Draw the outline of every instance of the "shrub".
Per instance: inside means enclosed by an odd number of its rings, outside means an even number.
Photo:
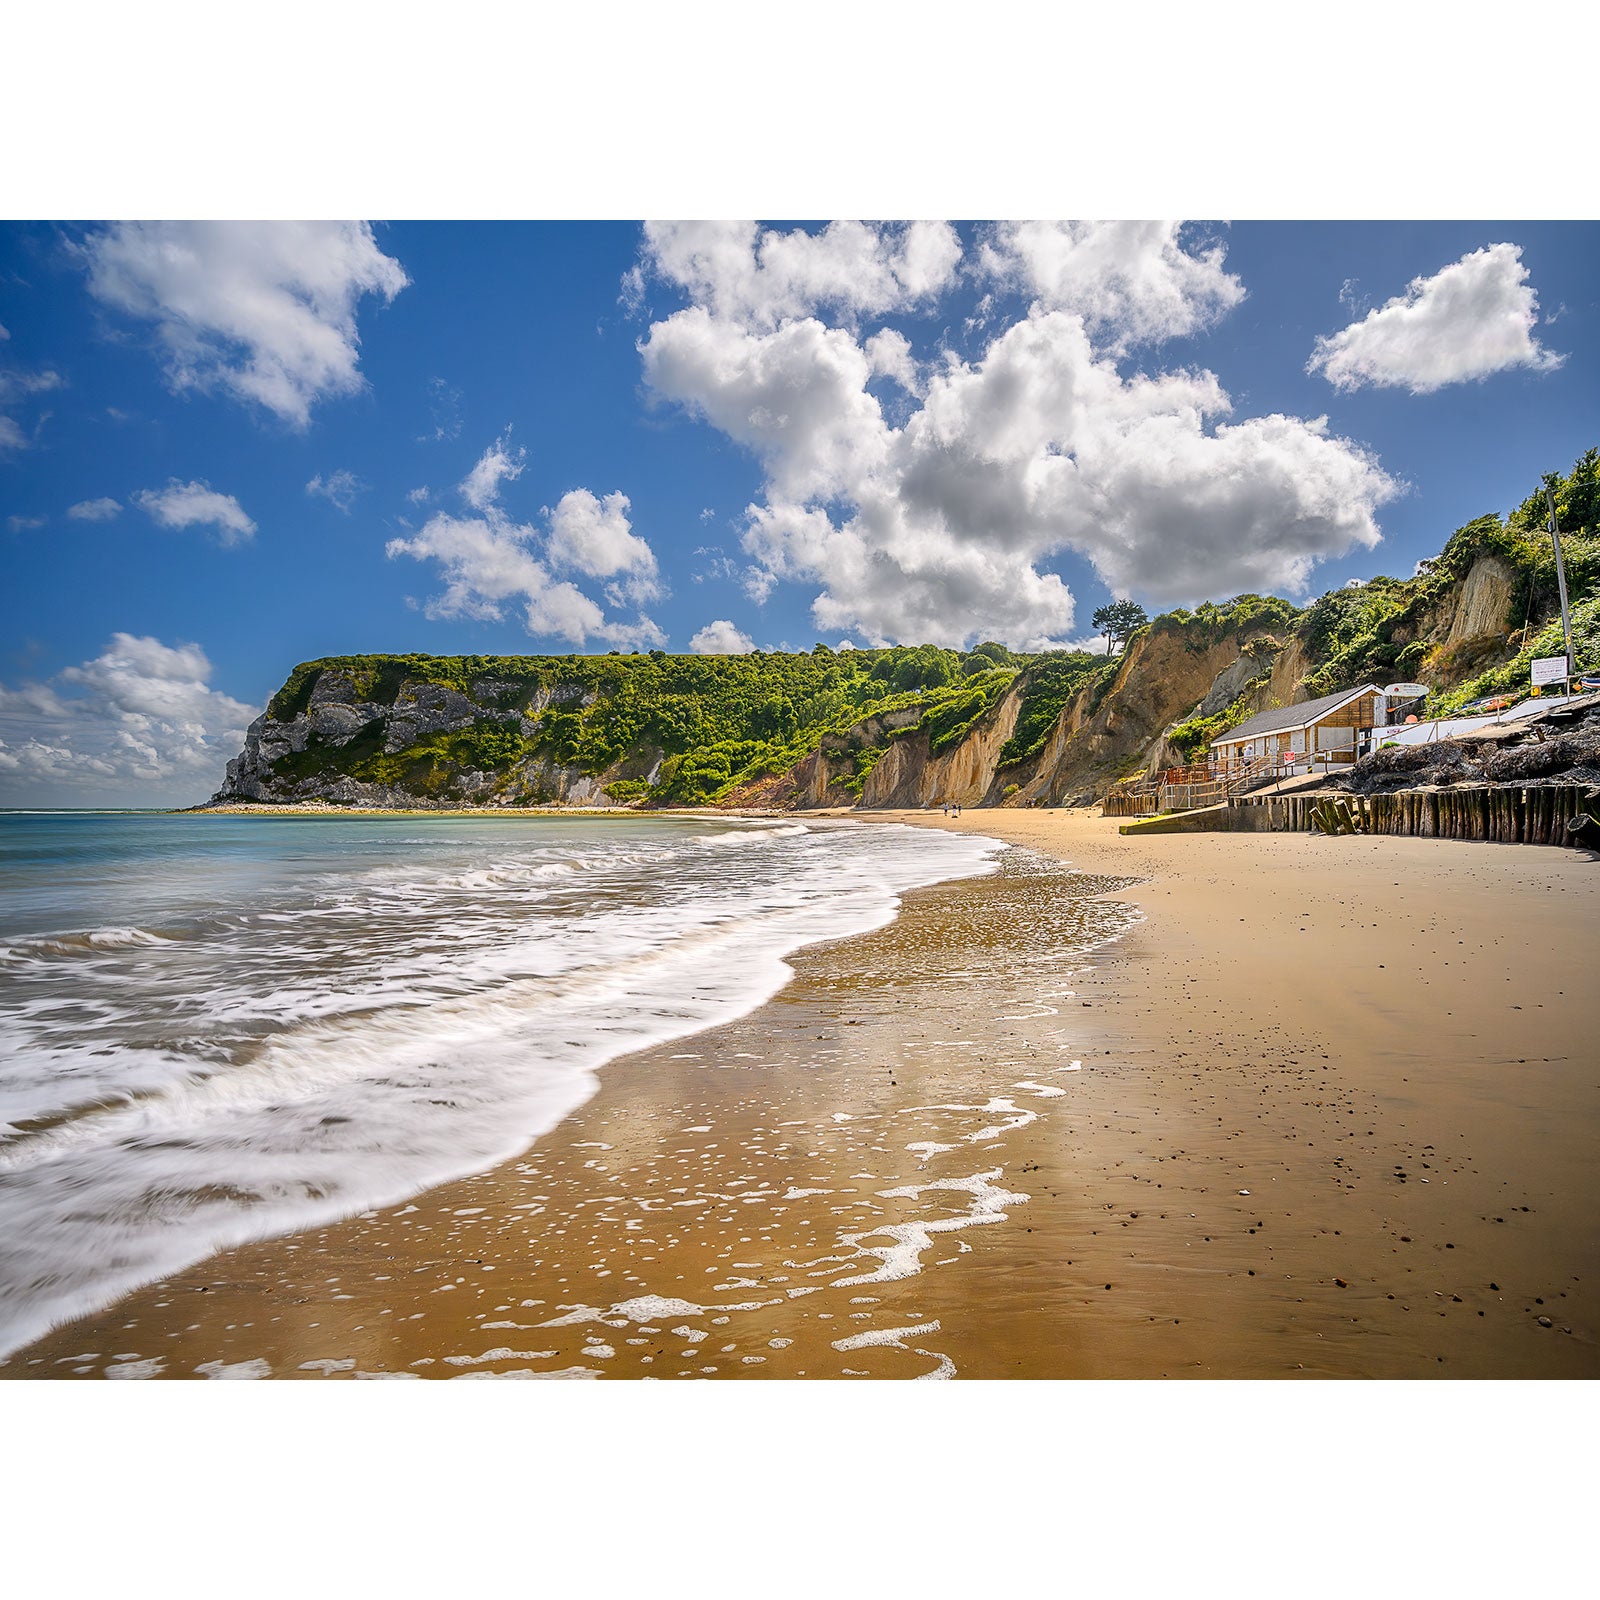
[[[1023,699],[1012,735],[999,752],[999,765],[1004,766],[1026,760],[1042,749],[1056,725],[1061,712],[1083,684],[1099,674],[1109,685],[1119,663],[1087,653],[1062,651],[1049,654],[1029,667],[1023,680]]]

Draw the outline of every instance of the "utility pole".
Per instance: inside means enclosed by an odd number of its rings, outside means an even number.
[[[1567,672],[1565,688],[1566,694],[1570,697],[1572,690],[1571,680],[1575,670],[1567,592],[1553,492],[1548,482],[1545,487],[1549,516],[1549,525],[1553,542],[1565,647]]]

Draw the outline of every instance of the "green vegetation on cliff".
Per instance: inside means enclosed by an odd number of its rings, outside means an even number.
[[[1566,647],[1559,614],[1529,638],[1512,660],[1491,668],[1448,694],[1432,697],[1428,703],[1430,715],[1447,715],[1467,703],[1479,698],[1528,689],[1532,660],[1563,655]],[[1591,671],[1600,660],[1600,585],[1570,607],[1573,651],[1580,669]]]
[[[457,770],[503,772],[538,758],[596,776],[631,760],[660,768],[652,785],[641,772],[618,775],[606,788],[613,799],[692,805],[716,800],[735,785],[794,766],[830,735],[842,735],[869,718],[918,708],[926,713],[909,727],[926,727],[936,750],[958,742],[1017,674],[1009,652],[994,644],[964,656],[932,646],[837,652],[821,647],[808,654],[571,656],[357,656],[324,658],[297,666],[268,709],[282,723],[308,711],[325,674],[335,700],[392,707],[424,685],[447,689],[473,700],[485,714],[469,728],[422,738],[404,751],[383,753],[379,722],[343,745],[312,739],[300,753],[280,758],[274,769],[290,779],[322,774],[440,793]]]
[[[1435,560],[1421,563],[1412,579],[1375,578],[1363,587],[1332,591],[1307,608],[1296,630],[1316,666],[1303,681],[1308,698],[1366,681],[1384,682],[1450,666],[1433,658],[1434,646],[1421,636],[1478,559],[1487,556],[1498,558],[1513,574],[1513,595],[1502,629],[1509,634],[1549,616],[1557,605],[1557,582],[1543,486],[1504,519],[1490,513],[1458,528]],[[1600,577],[1600,450],[1589,449],[1566,476],[1549,475],[1555,496],[1570,594],[1581,595]],[[1456,693],[1428,705],[1430,713],[1445,701],[1471,697]]]
[[[999,766],[1013,765],[1037,754],[1046,744],[1057,723],[1061,712],[1086,681],[1100,675],[1109,684],[1121,661],[1080,651],[1050,653],[1032,665],[1024,685],[1022,703],[1012,735],[999,752]]]

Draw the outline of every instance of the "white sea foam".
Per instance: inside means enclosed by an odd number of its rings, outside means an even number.
[[[505,1372],[470,1372],[456,1375],[457,1381],[472,1379],[544,1380],[579,1380],[596,1379],[601,1375],[597,1369],[574,1366],[562,1369],[542,1371],[530,1369],[517,1369]],[[358,1374],[358,1376],[393,1376],[398,1377],[417,1376],[413,1374]]]
[[[941,1323],[936,1319],[924,1323],[901,1327],[871,1330],[839,1340],[833,1341],[833,1348],[842,1352],[847,1352],[864,1348],[887,1346],[898,1346],[903,1348],[905,1339],[940,1330]]]
[[[553,1358],[557,1351],[516,1351],[501,1346],[476,1356],[468,1355],[451,1355],[443,1357],[444,1364],[456,1366],[470,1366],[512,1360],[528,1360]]]
[[[115,823],[159,835],[146,853],[79,887],[65,859],[0,890],[0,946],[29,955],[0,969],[0,1353],[222,1248],[389,1205],[517,1154],[588,1098],[607,1060],[718,1025],[762,1003],[789,978],[785,957],[803,945],[882,927],[907,888],[993,869],[994,842],[891,826],[688,824],[683,822],[453,821],[397,835],[379,822],[199,818],[190,825],[167,819]],[[81,908],[103,913],[87,934],[61,934],[45,920]]]
[[[707,1308],[686,1300],[647,1294],[619,1303],[612,1308],[612,1315],[637,1323],[666,1322],[673,1318],[700,1315]]]
[[[141,1360],[123,1361],[112,1364],[105,1369],[105,1375],[108,1379],[121,1380],[146,1380],[158,1377],[165,1368],[165,1362],[160,1358],[149,1358]]]
[[[932,1246],[935,1237],[974,1226],[1004,1221],[1010,1207],[1028,1202],[1029,1195],[999,1189],[994,1182],[1002,1176],[1001,1168],[961,1178],[946,1178],[919,1185],[908,1185],[879,1192],[879,1199],[918,1199],[926,1193],[948,1191],[970,1195],[969,1209],[957,1216],[886,1225],[843,1235],[841,1240],[862,1255],[877,1257],[881,1264],[876,1270],[832,1279],[833,1288],[898,1280],[921,1272],[921,1254]]]
[[[271,1373],[270,1364],[263,1358],[256,1358],[231,1364],[217,1360],[199,1365],[194,1370],[211,1379],[230,1380],[257,1380],[269,1377]]]

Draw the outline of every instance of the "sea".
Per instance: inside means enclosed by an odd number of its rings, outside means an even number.
[[[791,951],[887,925],[907,890],[997,870],[999,842],[894,824],[720,818],[271,815],[0,811],[0,1358],[70,1319],[238,1243],[296,1231],[392,1203],[515,1156],[586,1101],[608,1061],[719,1025],[757,1007],[786,983]]]

